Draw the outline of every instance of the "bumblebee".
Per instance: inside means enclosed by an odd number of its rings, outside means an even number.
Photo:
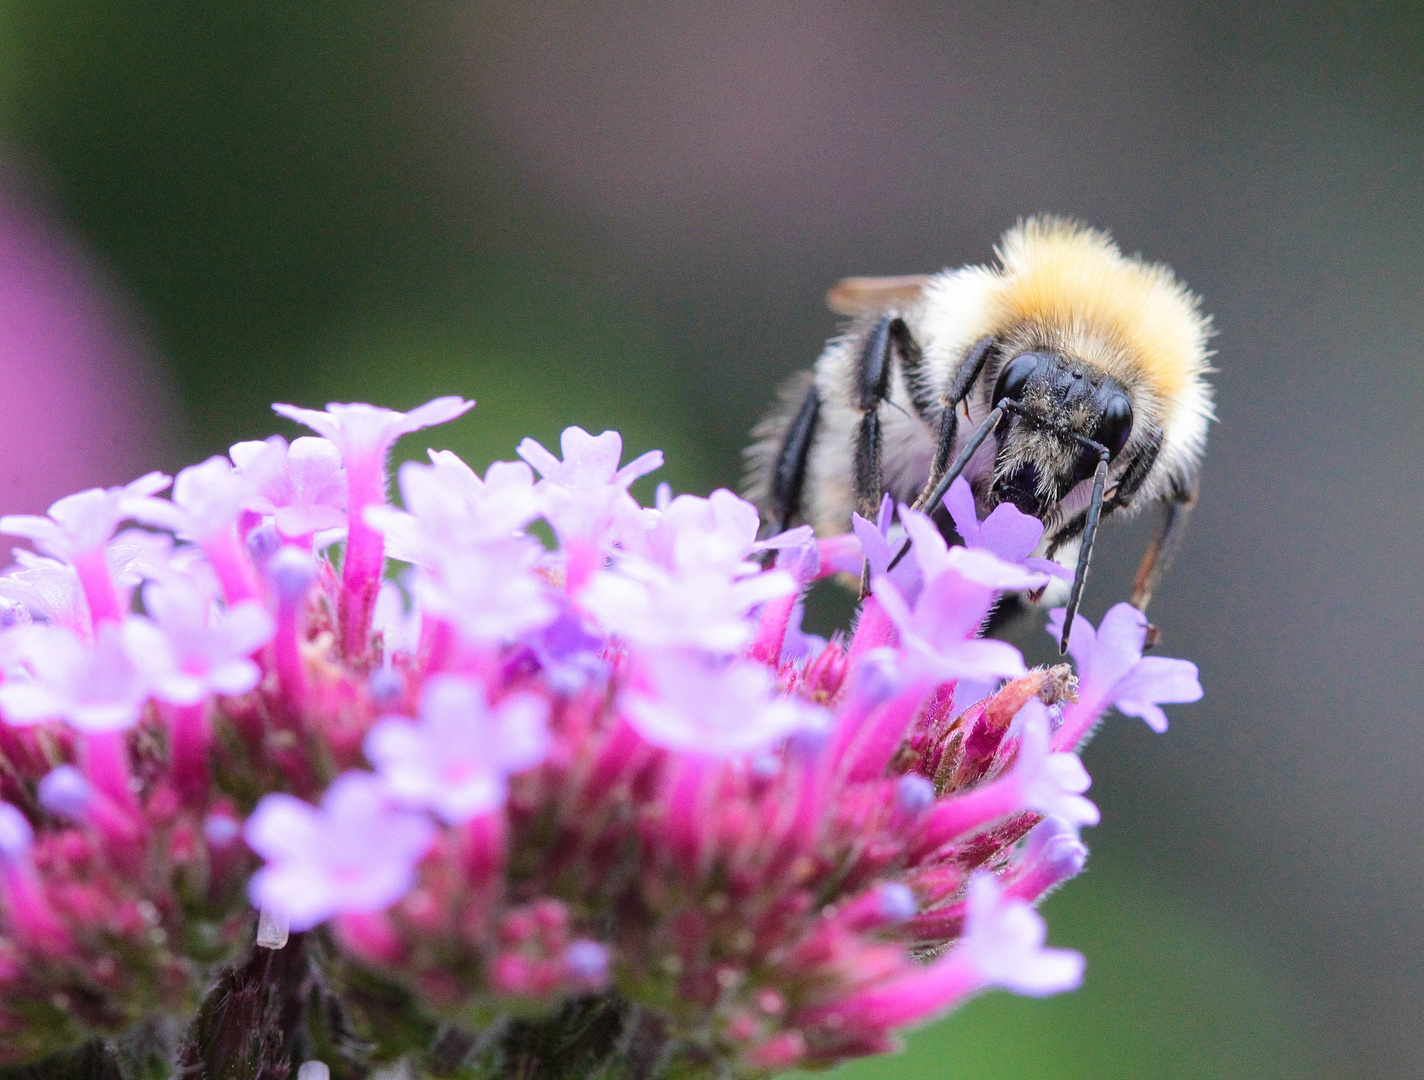
[[[1213,328],[1198,299],[1164,266],[1123,254],[1108,234],[1067,219],[1035,216],[1004,233],[991,266],[972,265],[923,276],[844,279],[828,292],[828,306],[851,320],[844,332],[829,341],[812,370],[795,376],[783,390],[779,407],[756,429],[748,457],[747,493],[776,530],[809,521],[822,536],[847,531],[853,510],[874,521],[884,493],[932,514],[945,532],[953,528],[940,504],[953,479],[968,479],[981,517],[1006,502],[1044,522],[1039,554],[1074,569],[1061,652],[1080,600],[1099,523],[1105,517],[1133,515],[1152,504],[1162,518],[1135,577],[1132,604],[1143,610],[1176,549],[1198,489],[1198,475],[1213,411],[1207,343]]]

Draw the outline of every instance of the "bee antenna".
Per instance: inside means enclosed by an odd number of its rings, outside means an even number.
[[[929,513],[942,500],[953,482],[964,470],[973,456],[1003,416],[1005,411],[1004,405],[1000,404],[989,413],[959,455],[929,493],[916,500],[914,509],[923,510],[930,507]],[[911,548],[911,541],[907,539],[887,567],[887,573],[898,565]]]
[[[1078,436],[1078,441],[1098,453],[1099,459],[1094,476],[1094,482],[1073,582],[1065,610],[1060,646],[1060,656],[1067,652],[1069,638],[1086,580],[1094,542],[1101,515],[1108,468],[1109,453],[1106,447],[1086,437]]]

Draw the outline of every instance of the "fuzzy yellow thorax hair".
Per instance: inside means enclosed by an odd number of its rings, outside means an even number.
[[[1170,268],[1124,255],[1108,234],[1064,218],[1047,216],[1024,220],[1008,231],[995,251],[1002,265],[999,295],[1001,326],[1024,322],[1053,329],[1067,340],[1088,336],[1120,348],[1132,359],[1159,399],[1170,406],[1201,384],[1203,375],[1210,371],[1206,342],[1212,331],[1210,319],[1200,311],[1198,298],[1177,280]]]

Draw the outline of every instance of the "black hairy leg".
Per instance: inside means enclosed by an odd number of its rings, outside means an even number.
[[[816,432],[820,406],[820,398],[813,381],[808,380],[807,389],[787,430],[775,460],[770,479],[770,507],[778,532],[785,531],[801,512],[801,503],[810,449]]]
[[[892,363],[893,326],[901,321],[897,315],[887,314],[880,318],[866,338],[857,361],[857,405],[862,417],[856,433],[854,453],[854,492],[856,512],[874,521],[883,492],[882,442],[879,409],[888,394]]]

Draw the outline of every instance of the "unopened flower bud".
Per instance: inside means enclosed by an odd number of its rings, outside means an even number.
[[[11,859],[25,855],[33,844],[34,832],[29,822],[20,811],[8,803],[0,803],[0,858]]]
[[[46,811],[55,816],[75,821],[82,820],[93,799],[92,788],[79,769],[71,765],[61,765],[52,770],[38,783],[37,793],[40,804]]]
[[[934,803],[936,797],[933,783],[925,777],[911,772],[901,777],[896,785],[895,799],[897,808],[903,813],[912,817],[918,815]]]
[[[267,577],[280,601],[286,604],[294,604],[304,596],[315,578],[315,566],[311,555],[295,546],[287,545],[272,556],[267,568]]]
[[[880,912],[887,923],[900,923],[912,918],[918,911],[918,903],[912,890],[901,882],[892,882],[881,885],[878,891]]]
[[[240,829],[239,823],[233,818],[225,814],[211,814],[204,820],[204,834],[209,843],[216,847],[225,847],[238,836]]]
[[[282,546],[282,539],[273,520],[269,518],[262,521],[247,534],[247,545],[249,553],[258,566],[267,563],[278,551]]]
[[[368,689],[372,702],[378,709],[387,710],[394,708],[401,700],[405,692],[405,682],[399,673],[389,667],[378,667],[373,669],[368,677]]]
[[[578,940],[571,943],[564,952],[564,964],[569,973],[582,982],[602,985],[608,979],[611,956],[607,946],[588,940]]]

